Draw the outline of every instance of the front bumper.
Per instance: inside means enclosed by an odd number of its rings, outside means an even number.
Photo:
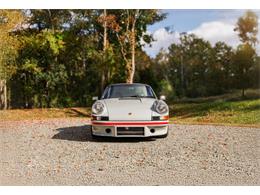
[[[118,137],[153,137],[166,135],[168,132],[168,121],[92,121],[92,134],[96,136]]]

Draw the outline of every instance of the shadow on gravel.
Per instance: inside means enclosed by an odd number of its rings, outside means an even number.
[[[60,128],[59,128],[55,130],[59,132],[53,136],[52,139],[56,139],[73,141],[88,142],[119,142],[117,143],[124,142],[130,142],[128,143],[135,142],[141,142],[154,141],[157,139],[153,138],[121,138],[101,137],[97,137],[93,138],[91,134],[91,126],[89,125],[85,125],[81,126],[76,126]]]

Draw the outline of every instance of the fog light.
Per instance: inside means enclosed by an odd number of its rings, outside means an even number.
[[[106,133],[111,133],[111,129],[108,128],[104,131],[106,131]]]
[[[150,129],[151,134],[152,133],[155,133],[155,129]]]

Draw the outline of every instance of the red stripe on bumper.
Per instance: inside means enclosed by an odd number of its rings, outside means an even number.
[[[167,125],[168,123],[168,121],[152,122],[96,122],[92,121],[92,125],[98,125],[109,126],[124,125]]]

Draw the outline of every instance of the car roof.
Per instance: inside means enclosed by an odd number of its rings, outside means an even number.
[[[149,86],[151,85],[139,83],[130,83],[132,84],[128,83],[114,83],[116,84],[112,84],[108,85],[108,87],[112,86],[123,85],[140,85]]]

